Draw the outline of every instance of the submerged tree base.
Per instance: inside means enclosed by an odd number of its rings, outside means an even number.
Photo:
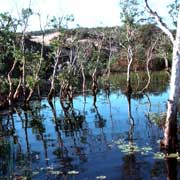
[[[170,140],[170,141],[174,142],[170,144],[172,145],[166,145],[164,139],[160,141],[160,150],[166,154],[173,153],[179,152],[178,151],[178,144],[179,143],[175,142],[175,138],[174,140]]]

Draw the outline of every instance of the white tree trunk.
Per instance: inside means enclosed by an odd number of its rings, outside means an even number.
[[[170,84],[170,88],[167,113],[165,128],[164,137],[164,144],[168,151],[175,151],[177,144],[177,108],[178,102],[180,95],[180,10],[177,23],[178,21],[177,27],[176,38],[173,44],[173,51],[171,77]]]

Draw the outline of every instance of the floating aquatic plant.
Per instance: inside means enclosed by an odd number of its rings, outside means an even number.
[[[154,157],[152,158],[157,159],[164,159],[165,156],[164,153],[158,152],[156,153],[154,153]]]
[[[75,175],[79,174],[79,171],[71,170],[73,171],[69,171],[68,174],[71,175]]]
[[[121,151],[121,152],[125,153],[129,153],[138,152],[140,151],[140,148],[137,146],[133,144],[121,144],[123,145],[118,145],[118,147]]]
[[[53,170],[49,172],[53,175],[58,175],[63,174],[61,171],[57,170]]]
[[[164,157],[169,158],[175,158],[179,159],[180,157],[179,158],[179,153],[172,153],[167,155]]]
[[[120,139],[121,140],[114,141],[114,142],[121,151],[123,153],[128,154],[137,152],[141,152],[141,155],[146,155],[150,153],[151,151],[152,153],[152,147],[148,146],[143,147],[139,147],[134,143],[130,143],[124,142],[124,141]]]
[[[106,179],[107,177],[103,175],[99,176],[97,176],[96,179]]]

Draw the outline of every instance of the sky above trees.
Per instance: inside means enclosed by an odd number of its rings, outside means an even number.
[[[73,23],[69,23],[68,25],[70,28],[80,26],[85,27],[108,26],[113,26],[120,25],[120,11],[119,4],[121,0],[31,0],[31,7],[34,12],[38,12],[42,14],[42,18],[45,23],[46,15],[53,16],[62,16],[74,14],[75,20]],[[8,11],[12,14],[17,16],[17,12],[24,8],[28,7],[29,0],[0,0],[0,12]],[[167,9],[166,7],[169,2],[172,2],[172,0],[149,0],[149,3],[153,9],[158,11],[161,16],[167,18],[166,21],[168,20]],[[39,22],[37,17],[33,16],[30,20],[30,24],[29,29],[31,30],[35,30],[39,29]],[[143,0],[139,0],[143,8],[144,6]]]

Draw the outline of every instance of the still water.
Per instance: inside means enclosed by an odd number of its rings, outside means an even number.
[[[0,119],[1,124],[0,131],[0,179],[62,179],[85,180],[101,179],[116,180],[148,180],[152,179],[156,180],[173,179],[180,179],[180,174],[178,171],[180,164],[176,158],[165,160],[160,152],[159,141],[163,136],[163,132],[161,126],[161,120],[166,110],[166,102],[168,98],[168,90],[167,85],[163,90],[159,91],[154,90],[141,96],[133,95],[129,98],[124,94],[120,88],[111,89],[109,96],[102,90],[98,93],[96,105],[93,105],[93,98],[91,94],[86,96],[86,102],[82,95],[77,95],[73,101],[73,107],[65,113],[61,107],[58,96],[54,100],[54,109],[52,109],[45,98],[40,101],[33,101],[31,104],[31,110],[25,111],[17,107],[12,114],[7,111],[1,112]]]

